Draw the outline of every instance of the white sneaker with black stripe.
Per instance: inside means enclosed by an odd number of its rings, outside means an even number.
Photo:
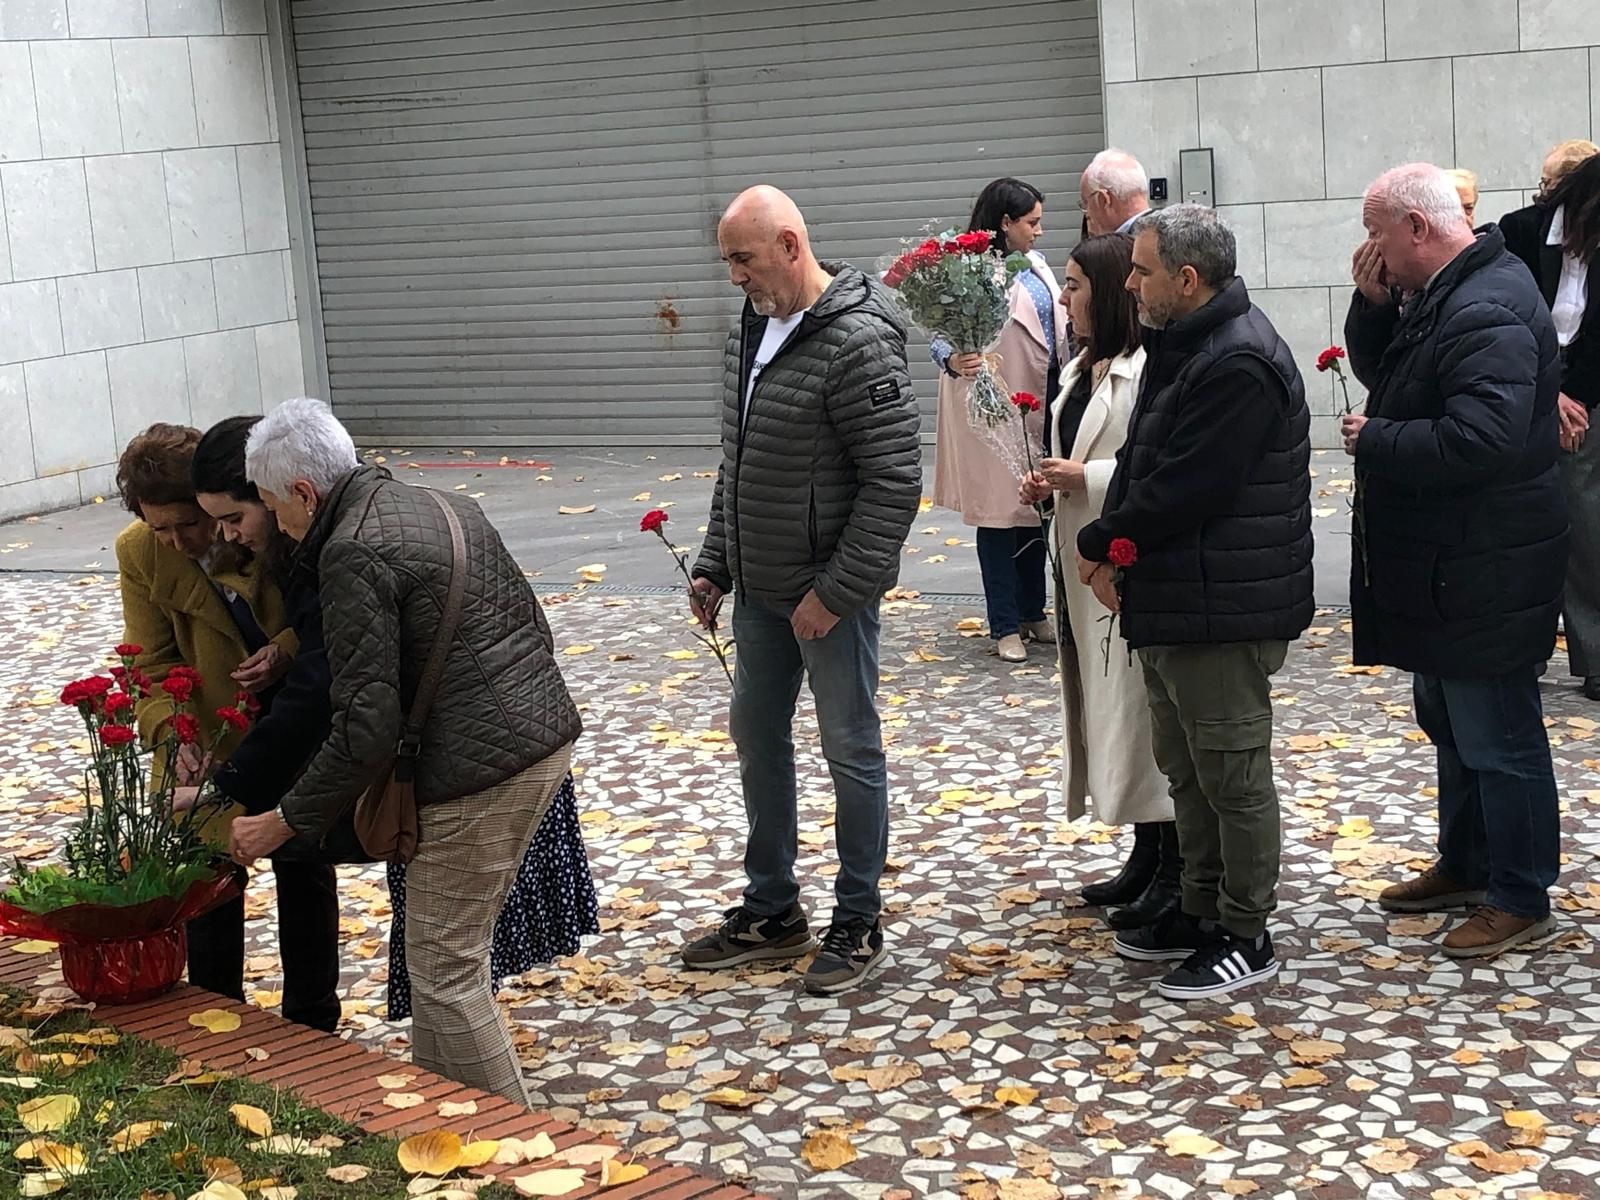
[[[1263,933],[1258,939],[1248,940],[1224,932],[1212,943],[1197,950],[1159,981],[1157,991],[1164,997],[1177,1000],[1199,999],[1221,995],[1271,979],[1280,971],[1269,934]]]

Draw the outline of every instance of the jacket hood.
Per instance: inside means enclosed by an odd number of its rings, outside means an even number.
[[[847,263],[821,262],[822,267],[835,278],[808,312],[806,323],[829,323],[847,314],[859,312],[872,314],[904,333],[904,320],[894,299],[883,285]],[[746,300],[742,322],[747,326],[763,319]]]

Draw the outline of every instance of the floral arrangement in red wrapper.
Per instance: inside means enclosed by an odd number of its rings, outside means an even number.
[[[1112,578],[1120,609],[1125,572],[1138,562],[1138,551],[1136,543],[1132,539],[1117,536],[1110,541],[1107,551],[1107,562],[1112,566]],[[1102,644],[1104,671],[1108,675],[1111,649],[1111,641],[1114,634],[1118,613],[1111,613],[1107,615],[1108,629]]]
[[[84,786],[85,811],[64,841],[64,862],[34,866],[17,861],[12,882],[0,896],[0,931],[62,942],[69,983],[77,988],[68,959],[67,947],[147,938],[173,928],[226,898],[237,887],[215,848],[200,835],[209,804],[173,813],[172,796],[180,747],[201,743],[201,724],[187,706],[202,680],[190,667],[176,667],[157,688],[134,663],[142,648],[124,643],[116,648],[121,664],[105,676],[91,676],[66,685],[60,702],[78,711],[87,732],[91,759]],[[146,752],[133,722],[137,704],[158,692],[168,698],[173,711],[159,726],[159,745]],[[149,783],[148,759],[165,756],[164,784],[153,789]],[[209,749],[214,751],[233,722],[224,717]],[[163,945],[158,957],[170,958],[174,948]],[[145,958],[157,952],[147,944]]]
[[[1031,266],[1026,256],[1016,252],[1003,257],[996,252],[994,233],[986,231],[958,232],[948,229],[894,256],[882,267],[882,282],[893,291],[902,310],[913,324],[948,343],[956,354],[987,354],[996,345],[1009,315],[1008,291],[1017,274]],[[993,429],[1009,421],[1007,390],[996,360],[988,356],[968,390],[968,420],[975,430]]]
[[[685,554],[672,544],[665,531],[669,518],[663,509],[652,509],[644,515],[640,523],[641,532],[654,533],[668,549],[693,598],[693,585]],[[694,636],[714,653],[731,685],[733,679],[728,653],[732,643],[724,642],[718,633],[714,613],[705,633],[694,630]]]

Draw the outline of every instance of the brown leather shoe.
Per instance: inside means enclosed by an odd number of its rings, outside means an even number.
[[[1484,890],[1463,887],[1444,874],[1437,864],[1415,877],[1390,886],[1380,893],[1378,899],[1380,906],[1389,911],[1410,913],[1439,911],[1444,909],[1482,905],[1487,898]]]
[[[1476,958],[1496,955],[1518,945],[1543,938],[1553,931],[1557,922],[1553,913],[1543,918],[1520,917],[1487,905],[1476,909],[1467,920],[1455,926],[1441,942],[1444,955],[1454,958]]]

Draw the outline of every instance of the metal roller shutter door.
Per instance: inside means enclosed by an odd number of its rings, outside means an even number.
[[[790,190],[806,213],[819,254],[865,266],[929,222],[963,222],[974,193],[991,178],[1016,173],[1047,192],[1047,251],[1058,264],[1077,233],[1077,176],[1104,138],[1095,0],[1048,0],[987,6],[979,23],[963,0],[823,0],[811,3],[687,0],[581,5],[530,0],[293,0],[290,13],[332,402],[358,436],[422,445],[703,444],[715,441],[718,356],[739,300],[717,258],[713,231],[722,207],[742,187],[765,180]],[[933,373],[920,342],[911,354],[932,433]]]

